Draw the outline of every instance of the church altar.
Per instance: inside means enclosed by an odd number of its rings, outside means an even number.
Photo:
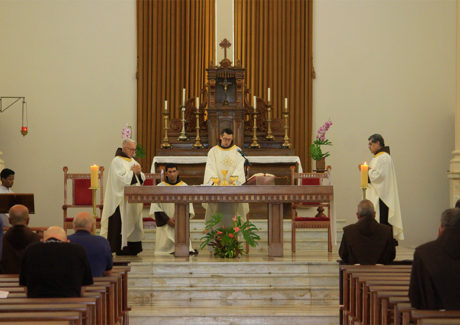
[[[229,203],[252,202],[265,203],[268,207],[268,256],[273,257],[283,256],[283,203],[300,202],[333,202],[333,187],[328,185],[305,186],[287,185],[274,185],[261,186],[247,185],[245,186],[189,186],[185,187],[163,186],[147,186],[143,187],[131,186],[125,187],[124,194],[129,203],[143,203],[162,202],[175,203],[176,208],[175,221],[175,257],[189,256],[189,243],[190,233],[188,215],[188,203]],[[335,224],[335,219],[330,221]],[[331,216],[335,215],[331,210]]]

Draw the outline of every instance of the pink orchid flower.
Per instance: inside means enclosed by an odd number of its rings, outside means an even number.
[[[234,238],[234,235],[230,233],[228,234],[230,238]]]
[[[235,227],[232,229],[236,232],[240,231],[240,228],[239,227]]]

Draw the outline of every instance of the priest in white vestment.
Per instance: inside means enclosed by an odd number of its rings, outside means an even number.
[[[237,186],[246,182],[245,169],[245,160],[239,147],[233,144],[233,133],[231,129],[223,129],[220,135],[220,144],[211,148],[208,153],[203,184],[206,185],[213,185],[213,178],[218,178],[221,184],[224,180],[229,183],[231,182],[230,176],[237,176]],[[223,215],[222,225],[229,226],[233,225],[232,217],[236,216],[240,216],[243,222],[246,221],[246,216],[249,211],[249,203],[212,203],[202,205],[206,209],[205,222],[218,213]]]
[[[167,203],[157,202],[151,204],[149,216],[154,216],[156,222],[155,255],[165,255],[175,253],[175,203]],[[165,167],[165,180],[156,186],[187,186],[187,184],[179,178],[179,171],[176,164],[168,163]],[[189,203],[189,215],[191,219],[195,216],[193,204]],[[194,255],[198,254],[197,251],[192,248],[191,240],[190,239],[189,250],[190,255]]]
[[[369,150],[375,155],[369,164],[369,186],[367,192],[367,199],[373,202],[376,212],[376,218],[380,223],[392,226],[393,230],[393,237],[397,240],[403,240],[404,238],[398,190],[396,175],[392,159],[389,153],[384,151],[384,139],[380,134],[375,134],[369,137]]]
[[[15,172],[9,168],[5,168],[1,171],[0,176],[1,181],[0,190],[0,194],[13,193],[12,188],[12,187],[14,183]],[[3,230],[3,225],[9,225],[8,214],[2,214],[4,213],[0,214],[0,218],[2,222],[1,226]]]
[[[104,205],[101,221],[101,236],[107,238],[111,246],[112,251],[117,253],[117,255],[136,255],[142,251],[143,226],[142,213],[143,206],[142,203],[128,203],[124,196],[124,190],[125,186],[141,186],[145,179],[145,175],[141,171],[141,165],[133,159],[136,149],[136,143],[132,140],[128,138],[123,140],[122,147],[118,149],[115,157],[112,161],[109,169],[107,183],[105,188]]]

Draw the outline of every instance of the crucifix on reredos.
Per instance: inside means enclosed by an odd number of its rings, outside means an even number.
[[[208,138],[209,146],[212,147],[218,143],[220,131],[225,128],[231,128],[234,133],[234,143],[243,148],[244,140],[244,130],[245,110],[244,105],[245,73],[245,69],[239,65],[232,65],[232,63],[227,57],[227,49],[232,45],[226,38],[218,45],[224,50],[224,58],[217,67],[212,65],[207,69],[208,89]]]

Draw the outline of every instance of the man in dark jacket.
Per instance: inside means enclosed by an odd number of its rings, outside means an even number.
[[[375,210],[372,202],[368,200],[364,200],[359,203],[357,213],[358,221],[354,224],[344,227],[342,241],[339,250],[339,254],[345,264],[364,264],[368,265],[379,264],[389,264],[395,259],[395,247],[391,227],[383,224],[379,224],[375,219]]]
[[[436,240],[426,243],[416,248],[414,256],[409,291],[409,295],[412,306],[418,309],[437,309],[460,310],[460,210],[459,208],[445,210],[441,216],[441,222]]]

